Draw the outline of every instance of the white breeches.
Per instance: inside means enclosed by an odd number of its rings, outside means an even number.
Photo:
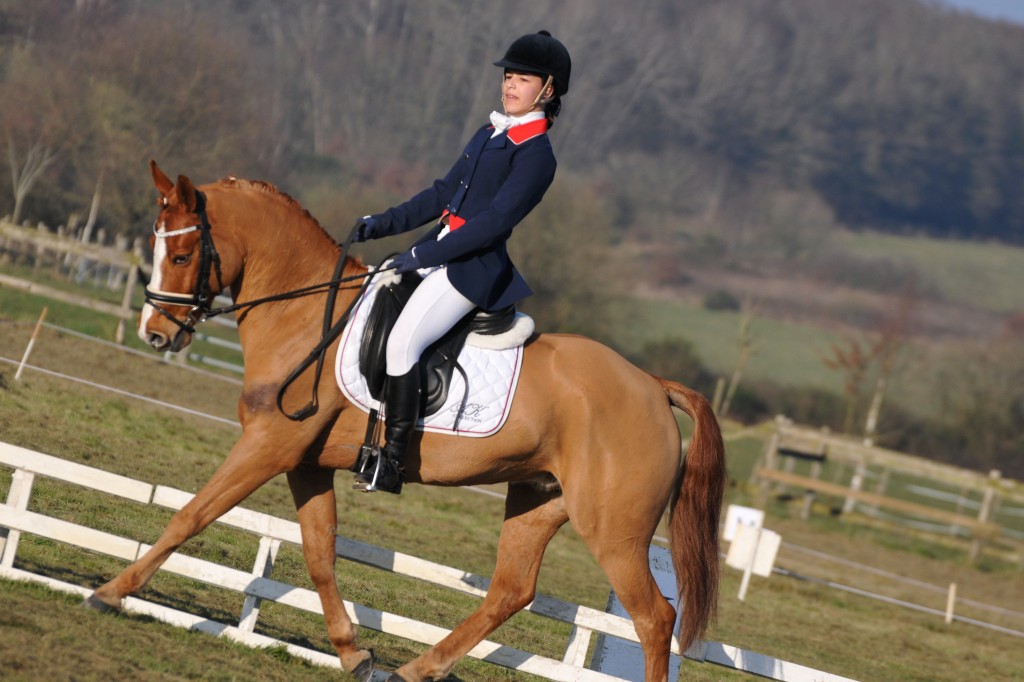
[[[386,373],[392,376],[403,376],[418,362],[427,347],[446,333],[462,318],[475,308],[474,304],[457,291],[448,280],[446,268],[442,267],[431,271],[415,290],[398,318],[388,339],[386,351]]]

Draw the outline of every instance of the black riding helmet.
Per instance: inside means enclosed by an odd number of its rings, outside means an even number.
[[[562,43],[544,29],[537,33],[524,35],[512,43],[501,60],[493,63],[503,68],[552,78],[556,97],[567,94],[571,69],[571,61],[568,51]]]

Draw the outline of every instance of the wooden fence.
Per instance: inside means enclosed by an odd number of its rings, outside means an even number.
[[[818,494],[828,495],[844,500],[840,512],[849,513],[859,507],[875,516],[883,508],[901,516],[891,519],[898,522],[901,518],[923,518],[946,526],[950,534],[965,533],[970,537],[969,555],[972,562],[978,559],[987,543],[1000,538],[1006,541],[1011,537],[1008,529],[995,522],[1000,504],[1024,504],[1024,484],[1001,476],[999,470],[984,474],[865,444],[854,439],[796,425],[781,416],[776,421],[776,429],[767,443],[760,462],[752,474],[757,490],[757,505],[763,509],[774,487],[776,491],[792,488],[805,491],[801,518],[808,519]],[[931,482],[957,490],[959,500],[977,499],[977,515],[968,515],[962,506],[951,510],[935,505],[910,501],[887,493],[891,482],[896,475]],[[851,474],[846,482],[821,480],[825,461],[839,466],[837,471]],[[794,471],[801,462],[808,463],[809,472],[801,474]],[[874,492],[863,490],[870,477],[876,482]],[[1024,548],[1020,548],[1020,561],[1024,567]]]
[[[99,230],[96,243],[82,241],[73,237],[62,226],[53,232],[42,222],[35,228],[15,225],[4,219],[0,221],[0,249],[8,259],[28,262],[35,270],[50,269],[59,273],[67,273],[69,268],[83,274],[88,268],[89,262],[83,267],[82,260],[116,269],[112,274],[109,270],[105,273],[108,283],[116,283],[118,276],[133,266],[143,266],[145,261],[143,253],[143,238],[131,240],[125,237],[115,237],[112,245],[108,245],[104,232]]]
[[[20,536],[29,533],[131,562],[150,548],[147,544],[27,510],[35,476],[45,476],[138,502],[178,510],[193,497],[180,490],[146,483],[0,442],[0,465],[14,469],[6,502],[0,505],[0,577],[41,583],[56,589],[86,596],[91,590],[17,568],[14,563]],[[339,667],[337,656],[280,641],[255,632],[262,602],[267,600],[322,615],[317,593],[269,578],[281,543],[301,544],[299,524],[237,507],[223,516],[218,522],[258,536],[259,548],[252,570],[247,572],[175,553],[160,569],[246,595],[237,624],[222,623],[129,596],[124,603],[125,609],[184,627],[221,636],[255,647],[281,646],[294,655],[321,665]],[[597,634],[639,642],[629,619],[540,595],[526,609],[572,625],[563,660],[555,660],[488,641],[481,642],[468,655],[507,668],[565,682],[608,682],[622,679],[584,667],[592,637]],[[477,598],[486,595],[487,578],[339,536],[336,541],[337,555],[366,565],[433,583]],[[845,678],[716,642],[700,642],[687,652],[685,657],[785,682],[852,682]],[[448,629],[345,601],[352,620],[359,625],[428,645],[441,641]],[[672,652],[680,654],[675,641]]]
[[[74,279],[80,279],[90,268],[96,271],[102,269],[106,288],[122,290],[121,303],[117,305],[97,300],[93,297],[72,293],[27,280],[0,274],[0,284],[111,315],[119,319],[114,337],[118,343],[123,343],[127,321],[135,316],[131,304],[143,272],[150,268],[144,257],[141,238],[131,242],[123,238],[115,239],[115,246],[104,246],[102,235],[97,243],[84,243],[65,234],[62,228],[53,233],[42,223],[35,229],[15,225],[0,220],[0,255],[14,263],[22,262],[32,267],[34,273],[50,271],[59,276],[69,276],[73,270],[79,274]]]
[[[56,276],[76,278],[73,272],[81,272],[88,268],[104,270],[104,287],[122,291],[120,304],[110,303],[82,293],[74,293],[26,279],[0,273],[0,286],[5,286],[109,315],[118,320],[113,336],[116,343],[124,344],[128,324],[137,319],[138,311],[132,304],[137,298],[137,288],[145,285],[144,277],[151,275],[151,264],[146,260],[140,238],[131,243],[124,239],[115,240],[115,246],[102,246],[102,236],[97,244],[85,243],[64,234],[62,230],[52,233],[41,223],[37,229],[19,227],[0,220],[0,257],[30,265],[35,273],[51,269]],[[178,362],[190,361],[217,367],[235,373],[242,373],[241,362],[227,362],[202,352],[204,346],[226,348],[240,356],[241,348],[237,341],[197,332],[189,349],[177,355]],[[237,329],[233,315],[211,318],[208,323],[221,327]],[[216,305],[229,305],[232,301],[224,295],[215,300]]]

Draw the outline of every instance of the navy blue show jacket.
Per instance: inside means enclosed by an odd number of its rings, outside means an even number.
[[[414,245],[415,253],[423,267],[447,265],[449,281],[461,294],[484,310],[498,310],[533,293],[510,259],[505,245],[513,229],[540,201],[554,178],[557,163],[546,131],[548,122],[542,119],[514,127],[492,138],[494,128],[489,125],[477,130],[448,174],[409,200],[373,217],[376,221],[375,236],[388,236],[403,233],[447,215],[450,223],[458,226],[441,239],[436,238],[444,226],[440,221]]]

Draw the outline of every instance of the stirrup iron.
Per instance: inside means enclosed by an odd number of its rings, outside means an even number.
[[[368,420],[364,443],[360,448],[355,464],[351,469],[356,475],[356,480],[353,484],[353,489],[368,492],[376,491],[375,485],[381,468],[381,447],[379,443],[379,435],[377,427],[379,422],[379,413],[377,409],[371,409],[368,416]]]
[[[354,490],[366,492],[375,492],[379,489],[376,486],[383,463],[380,446],[373,444],[364,444],[360,449],[356,467],[356,479],[352,486]]]

